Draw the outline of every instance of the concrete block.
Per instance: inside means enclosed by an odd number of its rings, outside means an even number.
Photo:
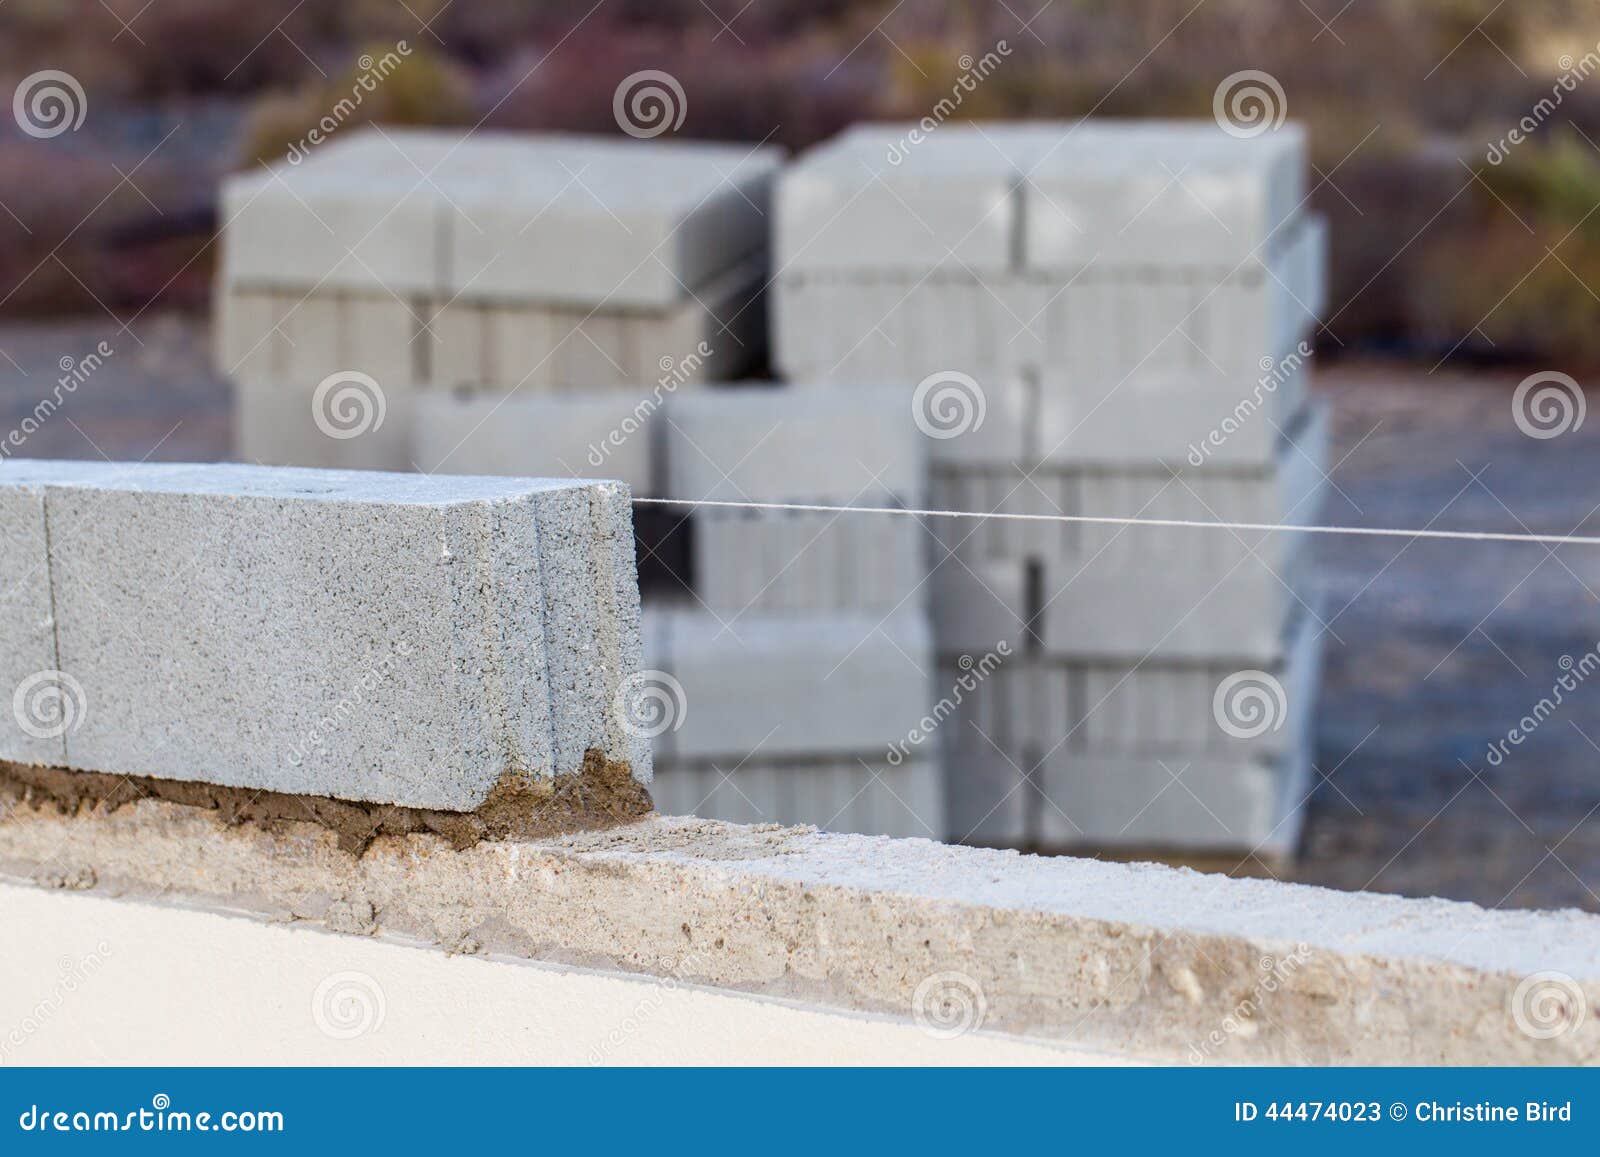
[[[881,506],[887,499],[911,506],[920,493],[925,451],[904,390],[878,387],[832,388],[755,387],[711,390],[674,397],[667,407],[667,485],[673,496],[691,500],[808,502]]]
[[[546,305],[534,303],[500,304],[485,304],[487,332],[487,367],[484,384],[498,392],[549,392],[556,386],[556,346],[566,331],[560,328],[561,314]]]
[[[1047,374],[1040,384],[1037,426],[1040,459],[1052,464],[1133,468],[1161,462],[1177,470],[1207,466],[1256,469],[1270,464],[1281,450],[1285,432],[1294,428],[1308,398],[1307,368],[1310,360],[1303,348],[1261,361],[1253,375],[1222,375],[1207,369],[1174,375],[1092,380]]]
[[[421,299],[400,300],[388,295],[376,296],[350,295],[344,306],[343,368],[356,369],[392,386],[416,386],[426,379],[422,371],[426,355],[419,336],[426,314]]]
[[[1242,741],[1224,753],[1197,731],[1186,740],[1152,736],[1147,751],[1100,750],[1091,739],[1065,743],[1045,757],[1037,775],[1047,805],[1040,812],[1038,839],[1049,850],[1117,848],[1291,856],[1298,842],[1314,775],[1316,701],[1320,678],[1321,637],[1305,624],[1277,677],[1285,697],[1265,708],[1279,728],[1280,742],[1250,751]]]
[[[460,154],[495,158],[499,177],[451,192],[473,227],[452,230],[447,291],[503,301],[530,300],[609,310],[659,308],[681,300],[766,245],[769,190],[780,156],[779,149],[676,141],[645,141],[558,134],[506,137],[478,133],[460,143]]]
[[[704,610],[651,610],[665,619],[666,669],[682,686],[686,707],[680,728],[657,737],[657,754],[662,761],[735,761],[742,759],[818,758],[822,754],[886,758],[890,745],[914,731],[928,708],[928,687],[932,665],[931,642],[925,621],[917,614],[795,615],[747,614],[721,620]]]
[[[117,467],[101,474],[74,475],[41,466],[50,536],[57,668],[74,676],[89,707],[65,739],[65,767],[453,810],[473,810],[507,770],[541,778],[576,772],[588,747],[629,762],[641,779],[649,778],[649,749],[620,725],[617,686],[638,669],[639,641],[626,492],[616,485],[529,479],[504,480],[240,467]],[[6,474],[0,488],[30,485],[28,477]]]
[[[214,331],[213,360],[217,372],[238,382],[269,382],[281,380],[288,368],[288,346],[282,325],[298,296],[269,290],[252,290],[236,287],[219,281],[214,294]]]
[[[428,385],[448,389],[481,387],[489,383],[490,361],[489,310],[475,303],[458,299],[453,301],[440,301],[426,313],[426,327],[421,340],[427,344]]]
[[[331,374],[358,368],[350,364],[346,357],[345,333],[346,327],[344,295],[331,292],[318,292],[294,300],[278,328],[285,338],[286,362],[282,380],[315,383]]]
[[[1032,717],[1040,730],[1036,738],[1044,747],[1120,756],[1183,751],[1258,760],[1274,758],[1293,747],[1302,733],[1300,712],[1312,710],[1317,690],[1321,632],[1309,616],[1302,616],[1284,631],[1275,654],[1205,660],[1052,658],[1040,662],[1033,679],[1048,705]],[[1268,725],[1247,719],[1247,708],[1264,703]],[[1271,678],[1236,678],[1241,672],[1263,674]],[[1265,686],[1267,693],[1257,697],[1251,687]]]
[[[1034,467],[942,467],[932,473],[930,503],[938,508],[991,513],[1290,525],[1315,521],[1326,486],[1326,414],[1313,406],[1281,438],[1269,468],[1174,465],[1077,467],[1051,463]],[[1170,567],[1213,582],[1254,549],[1276,568],[1290,565],[1294,534],[1283,532],[998,519],[952,520],[935,526],[942,547],[966,560],[1056,558],[1080,565],[1092,558],[1105,560],[1106,565]]]
[[[775,198],[774,253],[776,268],[805,272],[823,271],[963,269],[981,275],[1009,269],[1019,222],[1014,126],[985,124],[981,129],[949,122],[910,149],[899,147],[913,124],[860,124],[797,157],[780,176]]]
[[[408,376],[384,381],[358,370],[337,371],[324,378],[285,377],[267,380],[241,379],[235,385],[234,452],[243,461],[264,465],[393,470],[411,467],[409,437],[417,393]]]
[[[1133,265],[1226,265],[1248,260],[1298,211],[1305,197],[1306,145],[1302,127],[1292,122],[1253,138],[1240,139],[1223,132],[1214,121],[1147,121],[1089,121],[1048,129],[1058,140],[1042,145],[1021,188],[1023,261],[1028,269],[1071,270],[1091,263]]]
[[[412,457],[420,470],[495,475],[621,479],[638,495],[655,495],[656,445],[664,422],[662,406],[669,392],[659,388],[610,388],[573,394],[478,394],[431,390],[420,394],[412,434]]]
[[[1051,516],[1077,513],[1083,505],[1072,484],[1078,477],[1053,474],[1021,461],[998,465],[941,464],[930,473],[930,508],[987,514]],[[935,561],[952,554],[971,564],[987,560],[1015,561],[1052,554],[1059,555],[1072,550],[1078,528],[1073,524],[1010,518],[929,519],[940,544]]]
[[[438,292],[444,270],[444,224],[450,211],[446,182],[436,171],[458,162],[456,134],[394,130],[353,130],[321,147],[299,166],[286,162],[229,177],[222,185],[221,278],[239,286],[334,290],[383,291],[399,294]]]
[[[945,827],[942,780],[937,763],[926,759],[894,766],[884,762],[821,759],[777,764],[755,760],[740,765],[686,764],[658,768],[651,790],[658,811],[668,815],[693,815],[732,822],[806,824],[832,832],[940,839]]]
[[[1213,661],[1225,657],[1242,664],[1267,662],[1281,653],[1283,630],[1292,618],[1314,609],[1317,600],[1309,580],[1309,548],[1303,536],[1293,536],[1286,553],[1261,551],[1271,558],[1242,554],[1225,568],[1179,568],[1152,560],[1142,565],[1104,556],[1070,560],[1046,559],[1036,562],[1040,608],[1035,626],[1044,653],[1075,658],[1105,658]],[[1175,531],[1202,555],[1198,535],[1225,532]]]
[[[888,613],[898,610],[920,610],[926,603],[924,558],[930,535],[913,517],[706,508],[696,511],[693,550],[696,592],[709,609],[730,616],[750,611],[830,613],[837,611]]]

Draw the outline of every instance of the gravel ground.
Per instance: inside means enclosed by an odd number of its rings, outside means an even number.
[[[1328,630],[1317,761],[1322,777],[1311,800],[1304,847],[1292,877],[1342,888],[1444,896],[1504,907],[1600,907],[1600,744],[1600,678],[1579,688],[1496,768],[1487,764],[1487,750],[1552,690],[1564,655],[1576,661],[1600,641],[1600,549],[1341,537],[1318,539],[1318,605]],[[1317,389],[1335,413],[1334,491],[1321,518],[1339,524],[1600,534],[1600,419],[1548,441],[1525,437],[1513,422],[1511,397],[1520,375],[1471,375],[1372,365],[1345,365],[1322,371]],[[13,430],[55,384],[62,356],[82,358],[103,338],[116,351],[15,453],[29,456],[206,461],[228,456],[230,389],[209,370],[204,323],[175,315],[151,316],[122,331],[110,320],[0,324],[0,424]]]

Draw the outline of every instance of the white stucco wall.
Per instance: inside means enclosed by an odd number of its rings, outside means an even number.
[[[585,970],[446,954],[435,948],[329,933],[305,926],[16,885],[0,885],[0,978],[0,1064],[565,1064],[1100,1064],[1111,1058],[983,1033],[938,1040],[914,1024]]]

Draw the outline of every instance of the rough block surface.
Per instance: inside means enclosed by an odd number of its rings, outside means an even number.
[[[54,616],[54,666],[69,675],[82,701],[59,758],[33,759],[73,768],[458,811],[474,810],[507,771],[544,779],[578,772],[589,747],[630,764],[640,779],[649,778],[648,748],[617,723],[617,687],[638,665],[637,589],[633,582],[628,497],[621,485],[533,479],[491,479],[225,466],[104,466],[32,462],[27,473],[0,475],[8,527],[25,534],[38,514],[26,495],[41,494],[50,550],[47,566]]]

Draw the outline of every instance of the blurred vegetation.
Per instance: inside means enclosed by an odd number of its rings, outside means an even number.
[[[962,54],[980,58],[1003,38],[1010,54],[964,101],[958,117],[1209,116],[1218,82],[1236,70],[1263,69],[1283,84],[1290,116],[1307,123],[1314,147],[1313,207],[1331,218],[1334,252],[1326,351],[1381,349],[1421,357],[1539,358],[1600,365],[1600,74],[1578,80],[1521,143],[1490,154],[1586,54],[1600,53],[1600,14],[1593,0],[1308,0],[1308,4],[1214,0],[1057,0],[1053,3],[803,0],[526,0],[356,0],[295,5],[294,0],[10,0],[0,7],[0,78],[11,85],[38,68],[61,68],[83,81],[91,111],[84,130],[47,141],[0,137],[0,311],[51,310],[202,300],[211,253],[204,234],[184,235],[228,168],[274,160],[316,124],[357,83],[362,52],[378,57],[404,39],[411,52],[337,131],[364,120],[616,133],[611,98],[620,79],[647,67],[671,72],[688,94],[684,136],[808,146],[857,119],[920,118],[959,80]]]

